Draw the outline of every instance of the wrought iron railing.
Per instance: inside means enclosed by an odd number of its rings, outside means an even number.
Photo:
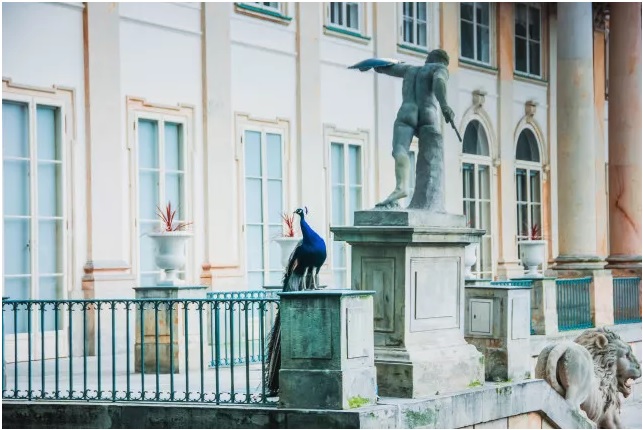
[[[641,322],[641,278],[635,277],[622,277],[613,279],[613,298],[614,320],[614,324],[624,324]]]
[[[559,331],[564,331],[589,328],[593,327],[590,304],[590,293],[591,277],[568,279],[556,279],[558,326]]]
[[[2,393],[3,399],[26,399],[116,401],[143,401],[221,403],[271,403],[264,383],[265,365],[260,359],[253,361],[252,356],[261,356],[271,325],[270,315],[276,313],[278,299],[269,296],[255,297],[225,295],[202,299],[43,300],[2,300],[3,331],[3,361],[7,361]],[[234,321],[229,335],[235,342],[222,341],[227,330],[222,326],[224,321]],[[241,357],[240,364],[231,359],[229,366],[222,366],[223,357]],[[235,330],[254,335],[237,338]],[[208,343],[214,346],[211,353]]]
[[[227,366],[249,362],[254,363],[262,362],[265,350],[261,348],[262,342],[259,323],[259,317],[263,319],[264,327],[272,328],[276,314],[276,306],[268,306],[261,315],[256,306],[252,306],[245,312],[241,312],[238,305],[233,305],[231,313],[212,314],[210,320],[210,335],[209,339],[210,349],[210,366]],[[206,294],[207,299],[220,300],[269,299],[276,302],[279,298],[277,291],[251,290],[249,291],[225,292],[210,292]],[[250,346],[249,354],[245,355],[244,346],[247,340]],[[245,326],[245,317],[249,318],[249,326]],[[216,355],[217,347],[219,351],[218,360]],[[216,339],[220,340],[217,345]]]

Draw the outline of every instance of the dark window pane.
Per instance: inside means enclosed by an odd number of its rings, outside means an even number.
[[[515,51],[516,59],[515,57],[516,66],[516,70],[521,72],[528,73],[527,66],[526,39],[516,38],[515,41]]]
[[[463,2],[462,4],[461,2],[461,19],[464,19],[469,21],[473,21],[473,3],[467,3]]]
[[[516,169],[516,200],[519,202],[526,202],[527,196],[527,191],[526,170],[524,169]]]
[[[425,22],[423,23],[418,23],[417,26],[417,39],[416,44],[421,46],[425,46],[427,45],[426,41],[427,39],[426,24]]]
[[[476,23],[488,26],[489,24],[489,7],[490,7],[488,3],[477,3],[475,4],[476,14]]]
[[[412,43],[414,42],[413,33],[413,21],[410,19],[404,19],[403,26],[403,40],[408,43]]]
[[[487,156],[489,155],[488,142],[486,134],[480,122],[473,120],[466,126],[463,142],[463,153]]]
[[[477,43],[476,52],[477,60],[482,62],[489,63],[489,28],[487,27],[476,26],[477,36]]]
[[[427,4],[424,2],[418,2],[417,4],[416,2],[417,8],[417,13],[416,15],[417,19],[418,19],[422,21],[426,21],[427,17],[426,12]]]
[[[520,134],[518,140],[516,154],[516,159],[525,161],[540,162],[540,159],[538,145],[535,137],[532,131],[528,129],[524,129]]]
[[[540,41],[540,23],[541,25],[540,16],[540,9],[532,7],[529,7],[529,38],[533,40]]]
[[[474,168],[474,164],[463,163],[462,167],[463,177],[463,197],[467,199],[473,199],[475,196]]]
[[[515,4],[515,35],[518,36],[526,37],[526,26],[527,22],[526,17],[526,7],[521,4]]]
[[[413,3],[411,2],[403,2],[403,16],[406,17],[413,17]]]
[[[536,42],[529,42],[529,74],[540,76],[540,44]]]
[[[474,56],[473,28],[473,25],[474,24],[461,21],[461,55],[466,58],[475,59]]]

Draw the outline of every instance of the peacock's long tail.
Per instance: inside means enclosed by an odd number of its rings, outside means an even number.
[[[279,390],[279,372],[281,365],[281,336],[280,311],[278,310],[274,323],[269,335],[266,354],[267,362],[267,366],[265,378],[267,392],[272,396],[276,395]],[[293,271],[284,275],[283,284],[283,292],[296,291],[301,291],[303,284],[303,276]]]

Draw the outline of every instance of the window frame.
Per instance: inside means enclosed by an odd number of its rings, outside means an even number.
[[[9,79],[3,77],[3,101],[27,105],[28,125],[28,138],[29,152],[28,157],[16,157],[22,159],[29,159],[30,178],[29,185],[29,198],[30,268],[29,299],[34,300],[39,298],[38,278],[42,275],[39,272],[38,251],[40,244],[38,221],[43,218],[38,213],[38,195],[37,110],[38,106],[52,107],[58,110],[57,127],[57,138],[60,144],[61,190],[60,204],[62,205],[61,216],[52,217],[62,221],[61,256],[61,299],[67,299],[73,289],[74,273],[74,239],[70,233],[73,222],[73,148],[75,140],[75,128],[74,91],[63,87],[43,88],[13,84]],[[15,349],[17,343],[27,342],[30,336],[33,347],[32,356],[44,355],[45,359],[53,358],[54,344],[56,336],[56,330],[46,330],[42,337],[39,330],[34,329],[29,333],[24,332],[4,334],[6,348]],[[69,352],[69,343],[65,340],[58,345],[60,356],[67,356]],[[28,360],[26,347],[18,346],[18,361]],[[5,295],[5,277],[23,277],[27,275],[6,275],[6,267],[2,264],[3,296]],[[40,327],[40,312],[32,312],[32,327]],[[68,320],[59,317],[59,333],[67,329]],[[7,216],[3,210],[3,220],[0,230],[4,239],[4,222]],[[3,166],[5,158],[3,150]],[[18,218],[26,218],[19,214]],[[44,350],[41,348],[44,341]]]
[[[149,103],[142,99],[128,96],[127,100],[128,114],[128,147],[130,168],[130,201],[131,215],[130,227],[132,232],[131,239],[132,271],[137,283],[141,283],[141,263],[140,258],[141,246],[141,226],[139,202],[140,195],[139,172],[139,151],[138,124],[139,120],[159,121],[159,128],[167,122],[181,124],[182,130],[184,165],[184,176],[183,193],[185,201],[182,207],[185,220],[192,221],[194,216],[194,191],[192,174],[193,170],[192,154],[194,150],[193,137],[194,133],[193,110],[191,106],[178,105],[177,107],[171,107]],[[189,240],[186,246],[186,267],[178,273],[183,275],[185,282],[189,284],[198,278],[198,274],[194,272],[195,240]],[[159,132],[159,170],[165,173],[165,166],[161,164],[164,160],[161,141],[163,133]],[[161,185],[161,178],[166,174],[159,174],[159,192],[162,197],[165,192]],[[164,207],[167,202],[159,201],[159,206]]]
[[[365,44],[369,43],[371,39],[367,34],[367,5],[363,2],[327,2],[325,5],[325,18],[324,33],[330,35]],[[342,3],[344,17],[346,14],[347,3],[355,3],[357,6],[357,18],[358,28],[356,29],[343,24],[336,24],[331,21],[332,12],[331,11],[333,3]]]
[[[398,37],[400,47],[415,50],[420,50],[428,53],[432,39],[431,34],[430,36],[432,14],[431,5],[429,2],[400,2],[397,7],[398,13],[399,32]],[[417,40],[417,4],[424,4],[426,8],[426,18],[425,22],[426,28],[426,45],[422,45],[418,43],[409,42],[404,39],[404,22],[405,18],[404,11],[404,3],[412,3],[414,7],[414,11],[415,15],[412,19],[413,25],[413,34],[415,39]]]
[[[480,277],[487,275],[491,278],[495,277],[497,259],[494,251],[495,239],[494,229],[495,211],[495,192],[493,184],[494,167],[492,157],[492,144],[490,140],[491,135],[481,119],[473,117],[469,119],[464,128],[463,134],[466,133],[466,129],[473,121],[477,121],[484,131],[487,141],[487,148],[489,155],[481,155],[462,152],[460,163],[462,182],[464,178],[464,164],[469,164],[474,166],[474,183],[473,198],[465,197],[464,188],[462,194],[463,213],[466,217],[464,206],[466,202],[472,202],[475,206],[475,223],[471,228],[481,228],[481,209],[482,203],[488,203],[489,207],[489,228],[481,238],[481,240],[488,238],[490,255],[487,256],[490,262],[490,271],[483,271],[481,265],[482,241],[479,246],[476,262],[472,272],[475,276]],[[488,170],[489,181],[488,185],[489,189],[489,198],[485,199],[479,198],[480,192],[479,166],[485,166]]]
[[[371,200],[370,191],[370,185],[371,181],[369,165],[372,161],[369,152],[369,136],[367,131],[361,130],[354,131],[350,130],[340,130],[331,125],[324,124],[324,143],[325,147],[324,166],[326,173],[326,186],[328,191],[326,195],[326,217],[328,221],[326,229],[326,241],[328,250],[326,264],[330,271],[334,284],[336,263],[333,247],[334,243],[342,241],[335,241],[333,234],[330,230],[332,223],[333,206],[332,185],[332,144],[342,144],[344,148],[344,155],[348,153],[348,145],[354,145],[360,147],[361,189],[361,208],[368,207]],[[350,284],[352,273],[351,245],[343,241],[346,260],[345,275],[346,282]],[[345,187],[345,210],[344,214],[345,220],[352,220],[352,215],[349,210],[348,195]],[[345,158],[345,165],[344,176],[348,179],[347,158]],[[347,186],[348,180],[344,185]]]
[[[462,3],[459,4],[458,11],[458,22],[459,44],[458,48],[459,60],[466,63],[487,68],[494,68],[496,64],[496,3],[472,2],[474,7],[473,36],[473,40],[474,58],[477,54],[477,37],[476,26],[478,25],[475,13],[475,7],[476,3],[481,3],[489,5],[489,62],[485,62],[477,59],[463,56],[462,51],[462,42],[461,23],[463,19],[461,12]]]
[[[544,204],[543,199],[543,169],[541,144],[538,139],[538,134],[529,127],[523,127],[517,134],[514,150],[514,157],[516,157],[518,142],[521,134],[526,130],[533,134],[535,144],[537,148],[540,162],[520,160],[515,158],[514,175],[514,186],[516,191],[514,196],[516,207],[516,249],[518,249],[518,243],[523,240],[529,240],[529,230],[533,224],[532,213],[532,207],[535,203],[533,201],[531,187],[529,182],[531,177],[531,172],[537,172],[539,175],[539,191],[540,199],[538,203],[539,207],[541,237],[544,236],[543,225],[544,216],[543,209]],[[527,186],[527,195],[526,200],[518,201],[518,170],[526,170]],[[518,209],[521,204],[527,204],[527,235],[522,235],[519,224]]]
[[[519,76],[541,80],[545,78],[544,69],[544,44],[545,36],[544,31],[545,27],[544,24],[543,9],[544,9],[540,3],[514,3],[513,13],[514,19],[513,45],[514,49],[514,73]],[[529,45],[532,40],[529,35],[529,8],[532,7],[538,9],[539,13],[540,40],[537,41],[539,49],[539,68],[540,74],[537,75],[530,72],[530,49]],[[517,17],[517,5],[521,5],[527,8],[527,20],[526,35],[525,37],[519,36],[515,33],[515,28]],[[527,71],[521,71],[517,69],[517,45],[516,40],[517,38],[524,39],[526,44],[526,65]]]
[[[262,4],[265,2],[234,2],[234,8],[237,13],[243,14],[252,17],[270,21],[285,25],[287,25],[292,21],[292,17],[288,15],[288,2],[275,2],[279,5],[275,8]]]

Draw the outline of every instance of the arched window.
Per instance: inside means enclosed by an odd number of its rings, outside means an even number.
[[[466,127],[463,140],[462,174],[463,188],[463,209],[469,227],[487,230],[482,238],[475,267],[471,271],[482,278],[489,278],[493,277],[491,205],[491,160],[489,156],[489,145],[487,135],[484,128],[478,120],[472,120]]]
[[[542,178],[541,167],[541,159],[539,147],[536,137],[530,129],[523,129],[519,135],[516,150],[516,190],[517,212],[517,241],[524,240],[535,239],[530,234],[531,231],[538,232],[542,232],[542,210],[541,187]]]

